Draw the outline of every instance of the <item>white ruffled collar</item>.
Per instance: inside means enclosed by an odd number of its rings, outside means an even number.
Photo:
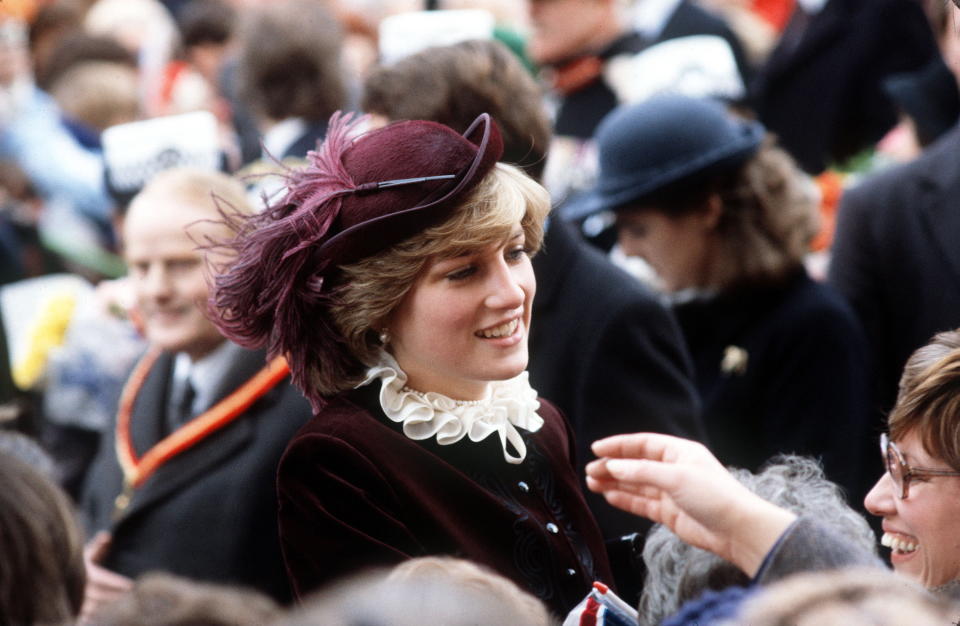
[[[368,370],[366,378],[360,386],[366,385],[379,378],[381,382],[379,401],[384,412],[391,421],[402,424],[403,433],[412,440],[424,440],[435,436],[439,445],[450,445],[466,437],[475,442],[481,441],[493,433],[498,433],[505,460],[512,464],[520,464],[526,456],[526,446],[517,428],[532,432],[538,431],[545,422],[536,412],[540,406],[536,391],[529,385],[527,371],[507,381],[495,381],[490,384],[487,397],[478,401],[457,401],[436,392],[423,393],[406,387],[407,377],[390,353],[383,352],[379,363]],[[518,454],[511,454],[507,446],[508,442]]]

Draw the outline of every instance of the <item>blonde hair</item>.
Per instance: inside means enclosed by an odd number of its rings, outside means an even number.
[[[52,84],[51,93],[63,111],[73,118],[100,132],[112,125],[134,121],[138,118],[140,107],[138,85],[138,76],[136,70],[125,64],[111,61],[85,61],[69,69]]]
[[[398,306],[415,282],[429,259],[436,257],[448,258],[467,254],[507,239],[513,226],[519,221],[524,232],[527,250],[531,255],[539,250],[543,235],[543,224],[550,207],[549,196],[543,188],[514,166],[498,163],[478,185],[451,218],[376,255],[342,267],[342,286],[337,290],[335,302],[330,308],[330,314],[336,327],[344,338],[350,351],[360,364],[369,366],[375,361],[382,347],[378,338],[380,325]],[[354,387],[359,381],[358,376],[344,376],[339,372],[321,371],[315,367],[311,379],[324,396]]]
[[[892,440],[900,440],[910,432],[915,430],[927,452],[950,465],[954,469],[960,471],[960,329],[937,334],[928,344],[915,351],[907,361],[900,381],[897,401],[888,418],[889,435]]]
[[[525,624],[547,625],[552,623],[552,618],[541,600],[520,588],[512,581],[488,568],[468,560],[447,556],[430,556],[411,559],[396,566],[385,579],[387,583],[404,583],[421,584],[433,582],[444,582],[465,590],[474,591],[501,604],[502,608],[513,614]]]

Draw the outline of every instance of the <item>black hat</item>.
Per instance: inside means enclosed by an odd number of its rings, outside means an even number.
[[[760,123],[735,118],[720,102],[677,95],[659,95],[638,104],[619,107],[605,117],[595,135],[599,161],[599,175],[594,189],[566,215],[578,219],[603,210],[614,210],[676,183],[734,170],[757,152],[766,131]]]

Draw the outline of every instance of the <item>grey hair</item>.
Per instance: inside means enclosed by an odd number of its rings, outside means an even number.
[[[709,552],[686,544],[666,527],[658,524],[649,530],[643,550],[643,559],[648,573],[639,605],[639,624],[659,625],[663,619],[677,612],[684,603],[697,597],[706,590],[720,590],[733,585],[748,585],[749,577],[734,565]],[[876,555],[876,539],[867,521],[847,504],[841,488],[826,478],[819,463],[811,458],[792,455],[778,455],[769,460],[757,475],[744,469],[731,468],[731,473],[748,489],[767,500],[799,515],[813,517],[827,524],[854,545]]]

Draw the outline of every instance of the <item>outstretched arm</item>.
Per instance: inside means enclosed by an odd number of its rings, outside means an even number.
[[[741,485],[702,444],[673,436],[651,433],[638,433],[605,438],[594,443],[592,449],[599,459],[587,465],[587,484],[590,489],[601,494],[614,506],[665,525],[687,543],[710,551],[738,566],[751,577],[756,574],[766,555],[797,516],[764,500]]]

